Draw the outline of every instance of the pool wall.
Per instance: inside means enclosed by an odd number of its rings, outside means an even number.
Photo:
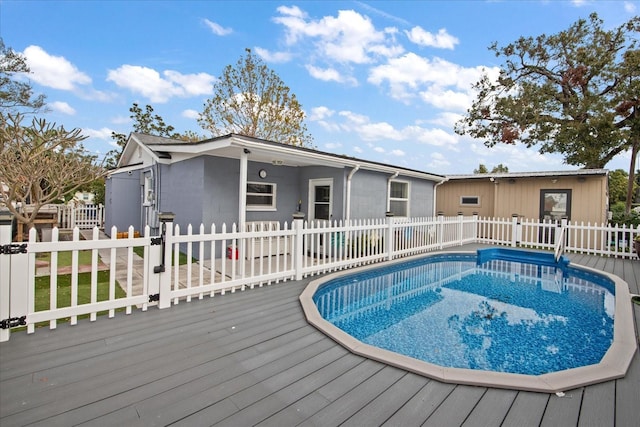
[[[624,377],[637,350],[636,338],[631,299],[628,284],[617,276],[586,267],[572,264],[571,267],[607,277],[615,284],[615,313],[613,342],[600,363],[541,375],[528,375],[445,367],[426,362],[366,344],[358,340],[336,327],[321,316],[315,303],[313,297],[318,288],[331,280],[364,271],[380,268],[381,263],[328,275],[309,283],[299,298],[308,322],[353,353],[444,382],[551,393],[562,392],[579,387]],[[385,262],[386,266],[439,255],[476,254],[476,252],[439,252],[426,255],[421,255]],[[505,252],[510,249],[501,249],[500,260]],[[505,256],[517,256],[513,252]],[[519,253],[528,251],[514,250]],[[516,261],[523,262],[521,257]]]

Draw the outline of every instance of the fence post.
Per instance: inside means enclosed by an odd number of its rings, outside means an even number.
[[[474,243],[478,243],[479,239],[479,231],[478,212],[474,212],[472,213],[474,232]]]
[[[443,249],[444,219],[444,217],[443,212],[439,211],[440,212],[437,212],[438,223],[437,232],[437,237],[438,249]]]
[[[295,244],[293,250],[294,261],[295,279],[298,280],[302,280],[303,276],[302,265],[304,252],[303,243],[303,228],[304,224],[303,219],[298,218],[294,218],[293,223],[293,227],[295,231]]]
[[[519,218],[518,214],[512,214],[511,236],[511,247],[516,247],[519,241],[519,237],[518,235],[519,229],[518,218]]]
[[[7,319],[11,316],[9,310],[10,306],[10,256],[6,254],[0,254],[0,320]],[[12,238],[12,229],[13,215],[8,211],[2,210],[0,213],[0,245],[2,246],[11,244]],[[10,336],[10,329],[0,329],[0,342],[8,341]]]
[[[463,221],[464,215],[463,217],[463,212],[459,212],[457,213],[458,217],[457,216],[458,224],[458,232],[459,240],[458,245],[461,246],[463,245],[463,240],[464,236],[463,229]]]
[[[387,254],[387,260],[393,260],[394,245],[395,247],[394,236],[394,219],[393,215],[388,215],[386,218],[386,226],[387,224],[385,240],[386,242],[386,246],[385,250]]]
[[[163,261],[161,265],[154,268],[154,272],[159,275],[159,294],[158,309],[170,308],[171,304],[171,279],[172,263],[173,231],[174,229],[173,218],[172,218],[162,222],[162,234],[161,236]]]

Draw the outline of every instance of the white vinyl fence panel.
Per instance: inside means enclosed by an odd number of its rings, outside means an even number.
[[[640,227],[616,226],[563,222],[543,222],[518,218],[483,218],[458,216],[453,217],[409,218],[388,218],[346,221],[295,221],[291,223],[250,223],[241,231],[234,225],[188,227],[184,230],[170,222],[163,224],[161,236],[150,236],[150,228],[145,228],[143,237],[136,237],[132,226],[124,237],[113,227],[110,239],[100,239],[98,226],[94,227],[86,239],[81,239],[79,226],[75,226],[70,240],[64,241],[58,228],[53,229],[51,242],[37,242],[35,229],[30,231],[29,241],[23,244],[11,244],[11,225],[0,225],[0,325],[16,326],[25,325],[31,334],[38,322],[45,322],[54,329],[58,320],[68,318],[73,325],[85,314],[94,322],[98,313],[105,311],[111,318],[117,309],[129,313],[135,308],[146,310],[152,303],[162,309],[183,301],[266,285],[437,250],[467,243],[475,243],[550,250],[629,258],[637,256],[632,249],[633,239],[640,234]],[[79,265],[82,251],[89,251],[90,265]],[[47,309],[36,309],[35,300],[48,297]],[[80,286],[80,274],[89,275],[88,291]],[[9,330],[0,328],[0,341],[9,340]],[[71,259],[69,267],[61,268],[59,261],[63,256]],[[40,254],[48,255],[48,267],[41,266]],[[107,275],[107,281],[99,280],[99,274]],[[118,298],[118,287],[126,296]]]

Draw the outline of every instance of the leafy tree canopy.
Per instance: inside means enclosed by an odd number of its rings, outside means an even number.
[[[588,20],[580,19],[566,30],[550,36],[524,37],[501,48],[495,42],[490,48],[497,56],[506,58],[496,82],[485,74],[474,86],[478,94],[466,116],[456,124],[455,132],[484,140],[487,147],[501,143],[514,144],[519,142],[531,147],[538,146],[540,153],[561,153],[568,164],[602,169],[616,154],[632,149],[630,172],[632,182],[635,171],[635,160],[640,144],[640,53],[638,45],[640,30],[640,17],[635,17],[617,28],[609,31],[603,29],[603,23],[594,12]]]
[[[305,114],[296,97],[273,70],[269,69],[261,60],[253,55],[250,49],[246,49],[246,55],[239,59],[235,66],[229,65],[225,68],[221,78],[214,86],[214,96],[205,102],[203,111],[197,120],[201,127],[216,136],[235,133],[275,141],[286,144],[301,146],[311,145],[312,139],[304,123]]]
[[[629,182],[629,176],[627,172],[621,169],[617,169],[609,172],[609,178],[608,182],[609,186],[609,202],[610,206],[614,206],[618,202],[626,202],[627,196],[627,189]],[[638,187],[637,183],[633,183],[633,192],[635,193]]]
[[[40,109],[45,105],[45,95],[34,96],[32,87],[28,82],[17,80],[16,76],[28,74],[30,71],[26,63],[26,59],[20,54],[5,46],[2,38],[0,38],[0,110],[3,114],[23,112],[35,112]]]

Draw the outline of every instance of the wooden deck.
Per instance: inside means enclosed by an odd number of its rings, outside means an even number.
[[[33,335],[13,332],[10,341],[0,344],[0,424],[4,427],[30,425],[56,426],[87,425],[148,426],[152,425],[281,426],[303,425],[308,426],[419,426],[638,426],[640,402],[640,358],[637,352],[626,378],[568,391],[563,396],[442,383],[351,354],[305,322],[298,297],[309,280],[290,282],[184,303],[165,310],[137,311],[128,316],[120,313],[114,318],[99,317],[93,324],[86,320],[73,327],[62,323],[57,330],[40,329]],[[639,293],[640,261],[570,255],[574,262],[617,274],[629,283],[631,293]],[[634,305],[636,324],[640,319],[640,306]]]

